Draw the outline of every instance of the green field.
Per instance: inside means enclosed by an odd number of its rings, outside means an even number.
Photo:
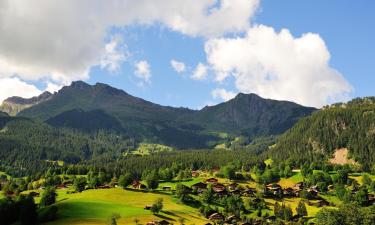
[[[187,224],[200,224],[206,221],[203,217],[200,217],[197,209],[181,204],[175,199],[171,195],[155,193],[141,193],[137,191],[124,190],[120,188],[112,188],[114,189],[96,190],[88,190],[81,193],[73,194],[66,194],[66,190],[58,190],[58,201],[57,205],[59,209],[58,216],[58,220],[50,223],[48,225],[63,224],[105,224],[106,220],[114,213],[120,214],[121,218],[117,224],[127,224],[132,223],[136,217],[140,223],[144,224],[150,221],[166,219],[173,223],[178,223],[179,218],[184,218]],[[150,211],[143,209],[147,205],[151,205],[157,198],[163,198],[164,204],[163,212],[159,216],[152,215]]]

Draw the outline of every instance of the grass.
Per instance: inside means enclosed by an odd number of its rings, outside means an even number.
[[[280,179],[281,180],[277,183],[284,188],[293,187],[296,183],[301,182],[303,181],[303,177],[301,173],[299,172],[293,172],[293,174],[292,176],[288,178],[284,178]]]
[[[133,223],[135,218],[139,219],[140,223],[144,224],[150,221],[166,219],[173,223],[178,223],[178,218],[184,218],[187,224],[201,224],[207,222],[204,218],[199,216],[197,209],[181,204],[174,198],[170,195],[155,193],[141,193],[136,191],[124,190],[120,188],[113,188],[115,189],[89,190],[75,194],[67,194],[65,190],[58,190],[58,201],[57,205],[59,209],[58,220],[47,224],[50,225],[70,224],[74,225],[83,224],[104,224],[105,220],[114,213],[120,214],[121,218],[117,224],[124,224]],[[159,216],[152,215],[150,211],[144,209],[145,206],[153,203],[157,198],[163,198],[164,202],[163,212]]]
[[[175,190],[178,183],[179,185],[179,183],[185,185],[189,187],[196,183],[203,181],[203,178],[199,178],[201,177],[197,178],[194,178],[186,180],[179,182],[181,181],[172,182],[174,181],[170,182],[160,182],[159,185],[159,189],[161,189],[165,186],[168,186],[172,188],[172,190]]]

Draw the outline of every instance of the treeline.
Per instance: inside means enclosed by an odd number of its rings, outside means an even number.
[[[113,161],[117,160],[125,153],[132,149],[136,149],[136,141],[131,138],[114,133],[99,130],[94,133],[84,133],[70,129],[58,129],[37,121],[22,118],[0,117],[0,169],[4,170],[14,176],[23,176],[33,174],[39,171],[44,171],[48,168],[58,166],[58,160],[68,164],[76,164],[88,160],[96,160],[100,161],[100,158]]]
[[[279,138],[277,144],[268,154],[273,158],[279,160],[284,160],[290,158],[300,163],[307,161],[312,162],[317,162],[326,160],[332,157],[335,150],[342,148],[348,148],[350,157],[361,164],[364,170],[370,170],[375,162],[375,103],[374,105],[371,97],[364,99],[356,99],[346,104],[340,104],[326,108],[317,112],[310,116],[302,119],[291,129]]]

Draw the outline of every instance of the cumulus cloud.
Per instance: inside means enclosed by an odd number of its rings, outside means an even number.
[[[236,93],[229,91],[226,90],[222,88],[215,88],[217,89],[212,90],[211,94],[214,99],[220,99],[226,101],[227,101],[234,98],[236,95]]]
[[[14,77],[12,78],[0,78],[0,105],[6,98],[14,96],[18,96],[26,98],[30,98],[34,96],[40,95],[42,92],[36,87],[32,85],[26,83],[20,80],[19,78]]]
[[[205,65],[201,63],[199,63],[196,68],[193,72],[192,76],[191,77],[192,79],[197,80],[202,80],[206,78],[208,74],[207,71],[208,70],[206,65]]]
[[[2,37],[0,41],[0,62],[2,77],[17,74],[25,79],[32,80],[48,77],[60,82],[88,78],[90,67],[101,64],[103,55],[114,50],[116,45],[112,42],[105,45],[104,41],[110,28],[127,26],[135,23],[140,24],[150,25],[156,22],[172,30],[191,36],[213,36],[220,35],[230,32],[240,32],[248,28],[250,19],[258,5],[258,0],[197,0],[193,1],[181,0],[142,0],[138,1],[128,0],[121,1],[113,0],[104,1],[94,0],[85,0],[81,1],[71,0],[62,1],[54,0],[37,0],[32,2],[25,0],[2,0],[0,4],[0,32]],[[117,54],[112,55],[103,62],[110,69],[116,69],[118,64],[109,62],[119,62],[123,57]]]
[[[182,62],[180,62],[176,60],[172,59],[170,62],[170,63],[172,67],[177,73],[181,73],[185,72],[186,68],[185,64]]]
[[[125,61],[130,54],[127,49],[126,45],[122,44],[122,39],[119,37],[114,37],[116,38],[112,38],[112,40],[105,45],[105,52],[102,57],[101,62],[101,68],[107,69],[108,71],[112,72],[116,72],[119,70],[121,63]]]
[[[260,25],[249,29],[247,33],[244,37],[229,38],[218,38],[212,39],[206,42],[205,47],[207,58],[209,64],[215,72],[215,80],[220,82],[229,77],[233,77],[238,90],[245,93],[255,93],[264,97],[283,100],[291,100],[301,104],[318,107],[333,101],[337,101],[346,100],[352,90],[351,86],[340,73],[329,65],[330,58],[330,54],[324,42],[319,35],[311,33],[304,34],[300,37],[296,38],[286,29],[277,32],[272,28]]]
[[[143,81],[147,83],[150,82],[151,75],[150,66],[148,62],[144,60],[142,61],[136,62],[135,67],[135,75],[139,78],[143,80]]]

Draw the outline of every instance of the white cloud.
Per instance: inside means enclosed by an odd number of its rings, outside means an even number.
[[[32,85],[26,83],[20,80],[19,78],[14,77],[12,78],[0,78],[0,105],[7,97],[17,96],[26,98],[30,98],[34,96],[40,95],[42,92],[36,87]]]
[[[216,73],[215,80],[220,82],[229,77],[235,78],[235,84],[239,91],[246,93],[252,92],[268,98],[287,100],[291,100],[301,104],[319,107],[330,102],[345,100],[352,91],[352,87],[344,78],[341,74],[329,65],[330,58],[330,54],[324,42],[319,35],[310,33],[305,34],[298,38],[293,37],[289,31],[284,29],[278,33],[272,28],[260,25],[249,29],[247,33],[244,37],[231,38],[220,38],[212,39],[206,42],[205,47],[208,63]]]
[[[105,53],[102,57],[101,62],[101,68],[105,68],[109,70],[111,72],[116,72],[119,70],[121,63],[125,61],[130,54],[127,49],[126,45],[122,44],[122,39],[119,37],[114,37],[110,42],[105,45]]]
[[[90,69],[94,66],[101,66],[112,71],[118,69],[119,65],[124,59],[123,53],[117,51],[119,43],[111,42],[107,43],[103,41],[109,36],[108,32],[116,28],[120,28],[134,24],[148,25],[159,24],[171,30],[191,36],[202,36],[206,37],[219,36],[227,33],[240,32],[247,29],[259,3],[259,0],[143,0],[136,1],[132,0],[109,0],[105,1],[97,0],[66,0],[62,1],[56,0],[1,0],[0,5],[0,77],[11,77],[15,75],[25,80],[44,80],[48,79],[58,84],[67,84],[73,80],[89,78]]]
[[[234,98],[236,95],[236,93],[229,91],[226,90],[222,88],[218,88],[214,89],[211,93],[212,97],[215,99],[220,99],[226,101],[227,101]]]
[[[172,67],[177,73],[181,73],[185,72],[186,68],[185,64],[182,62],[177,61],[173,59],[170,62],[170,63]]]
[[[202,80],[206,78],[208,74],[207,71],[208,70],[206,65],[205,65],[201,63],[199,63],[193,73],[191,77],[192,79],[197,80]]]
[[[143,80],[144,82],[149,83],[150,81],[151,75],[150,66],[148,62],[144,60],[142,61],[136,62],[135,67],[135,75],[139,78]]]

